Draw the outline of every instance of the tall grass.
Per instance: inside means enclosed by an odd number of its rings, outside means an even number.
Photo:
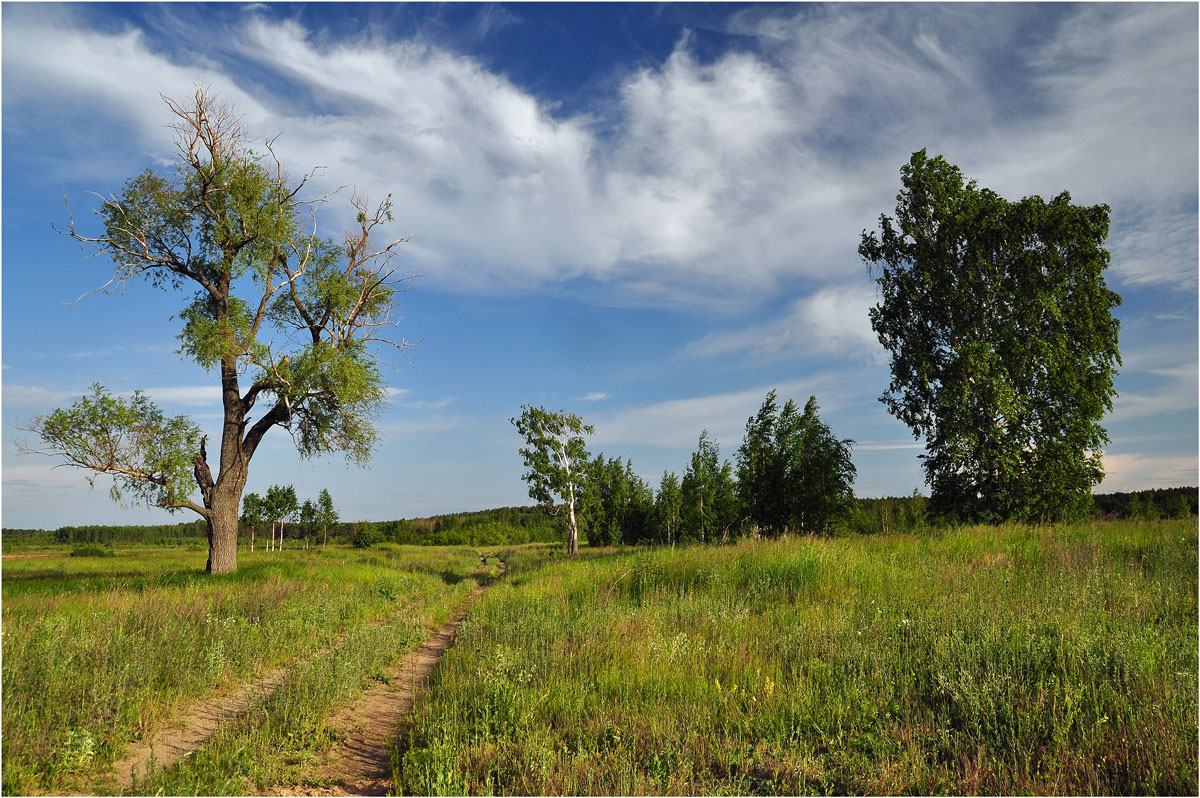
[[[928,535],[743,544],[735,547],[642,552],[537,566],[485,595],[460,629],[457,644],[435,674],[434,689],[418,702],[411,738],[395,776],[397,789],[416,794],[1081,793],[1196,793],[1197,785],[1197,532],[1193,522],[1089,524],[1054,528],[967,528]]]
[[[324,648],[338,648],[343,665],[369,662],[346,653],[369,648],[376,660],[393,658],[421,638],[422,628],[476,586],[467,576],[480,564],[474,550],[393,549],[361,553],[338,549],[243,555],[238,573],[214,577],[197,573],[195,556],[180,552],[120,553],[115,557],[14,560],[5,564],[3,583],[3,793],[16,794],[81,789],[124,753],[129,742],[153,733],[182,706],[219,688],[237,685],[284,663],[299,663]],[[295,690],[313,692],[313,681],[296,681],[298,671],[311,672],[316,663],[291,672],[286,683],[301,713],[320,713],[321,700],[296,702]],[[351,677],[339,670],[339,690],[354,692],[379,669]],[[307,726],[290,724],[287,734]],[[391,626],[371,626],[390,618]],[[318,659],[338,659],[332,652]]]

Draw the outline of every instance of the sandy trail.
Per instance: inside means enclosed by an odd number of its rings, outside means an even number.
[[[281,787],[273,792],[288,795],[385,795],[390,785],[390,754],[400,720],[411,710],[412,700],[444,653],[452,644],[458,625],[486,586],[482,584],[461,604],[451,619],[414,651],[386,672],[387,681],[370,688],[355,701],[335,713],[328,723],[344,733],[343,743],[326,757],[320,768],[320,781],[337,784],[335,788]],[[220,692],[189,706],[151,738],[132,744],[126,756],[114,764],[112,774],[120,791],[127,791],[147,777],[151,769],[160,770],[173,766],[209,740],[223,723],[241,718],[259,701],[273,693],[296,663],[289,663],[271,670],[252,682]],[[306,656],[305,660],[326,654],[340,646],[344,637],[335,645]],[[370,625],[375,626],[388,622],[383,619]],[[411,605],[397,612],[409,611]]]
[[[371,687],[354,702],[345,706],[330,718],[329,725],[344,735],[340,745],[324,757],[318,768],[318,782],[334,785],[330,787],[293,786],[276,788],[273,793],[278,795],[349,796],[386,796],[391,786],[391,752],[401,733],[401,721],[411,710],[415,696],[425,685],[431,672],[453,643],[456,631],[471,606],[486,588],[481,585],[468,597],[451,618],[418,649],[405,657],[386,673],[387,681]]]
[[[269,695],[287,675],[289,666],[281,666],[270,671],[256,681],[192,705],[165,729],[149,739],[133,744],[125,758],[114,764],[116,780],[121,790],[128,790],[147,777],[150,768],[163,769],[171,766],[190,754],[215,734],[222,723],[242,717],[255,702]]]

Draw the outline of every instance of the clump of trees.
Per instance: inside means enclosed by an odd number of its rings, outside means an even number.
[[[737,454],[737,469],[720,455],[720,447],[704,429],[681,478],[673,472],[664,472],[657,493],[633,470],[632,460],[588,454],[581,433],[593,431],[576,416],[525,406],[519,428],[528,446],[520,450],[529,471],[530,495],[553,507],[560,501],[568,512],[568,550],[582,528],[590,546],[727,542],[747,534],[777,536],[793,531],[828,535],[848,523],[855,510],[852,486],[856,473],[849,452],[854,441],[837,438],[820,419],[815,396],[802,409],[791,399],[780,409],[772,390],[757,415],[748,419],[746,437]]]
[[[852,439],[838,439],[820,419],[815,396],[809,398],[802,412],[790,398],[781,409],[777,407],[776,392],[772,389],[756,415],[747,420],[744,442],[738,452],[738,494],[747,515],[764,535],[775,537],[794,529],[829,534],[834,524],[850,514],[854,499],[852,486],[857,473],[851,459]]]
[[[872,327],[891,356],[892,380],[881,401],[925,443],[924,471],[931,489],[930,510],[939,517],[974,522],[1070,520],[1086,514],[1092,507],[1091,490],[1103,477],[1100,450],[1109,439],[1099,420],[1112,409],[1114,366],[1121,364],[1118,343],[1119,322],[1111,312],[1122,301],[1104,282],[1110,255],[1103,246],[1110,226],[1108,205],[1075,206],[1066,191],[1047,202],[1036,195],[1012,202],[966,179],[956,166],[919,150],[903,168],[894,219],[881,214],[878,232],[863,230],[859,253],[877,279],[882,301],[869,312]]]
[[[307,550],[310,538],[321,533],[323,546],[328,541],[328,532],[338,524],[339,518],[327,489],[320,491],[316,504],[307,498],[302,506],[298,502],[298,497],[293,486],[272,485],[268,488],[265,498],[256,493],[250,493],[243,497],[241,523],[250,531],[250,551],[255,552],[255,534],[269,523],[271,527],[271,536],[268,542],[267,552],[282,550],[288,523],[293,521],[293,538],[302,540]],[[276,532],[278,528],[278,540],[276,544]]]

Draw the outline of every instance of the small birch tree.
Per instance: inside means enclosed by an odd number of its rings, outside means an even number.
[[[553,515],[565,508],[567,512],[568,533],[567,550],[571,556],[578,552],[577,495],[586,475],[589,457],[583,436],[594,434],[594,426],[583,424],[580,417],[563,411],[551,412],[539,407],[523,405],[521,417],[510,419],[527,445],[519,450],[528,471],[522,478],[529,484],[529,496],[548,508]]]

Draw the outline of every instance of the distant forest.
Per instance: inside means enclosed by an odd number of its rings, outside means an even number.
[[[380,522],[351,522],[339,524],[331,535],[340,542],[351,542],[363,527],[370,527],[376,540],[402,544],[433,545],[510,545],[532,542],[560,542],[562,538],[561,521],[539,506],[519,506]],[[127,544],[157,546],[187,546],[198,548],[206,546],[205,522],[198,521],[169,525],[108,525],[65,526],[54,530],[2,529],[4,550],[59,544]],[[1198,488],[1180,487],[1126,493],[1122,492],[1094,495],[1095,516],[1098,520],[1177,518],[1198,515]],[[924,523],[924,496],[915,496],[856,499],[859,509],[849,531],[864,534],[910,531]],[[305,534],[299,524],[289,524],[285,531],[289,540],[299,541]]]

